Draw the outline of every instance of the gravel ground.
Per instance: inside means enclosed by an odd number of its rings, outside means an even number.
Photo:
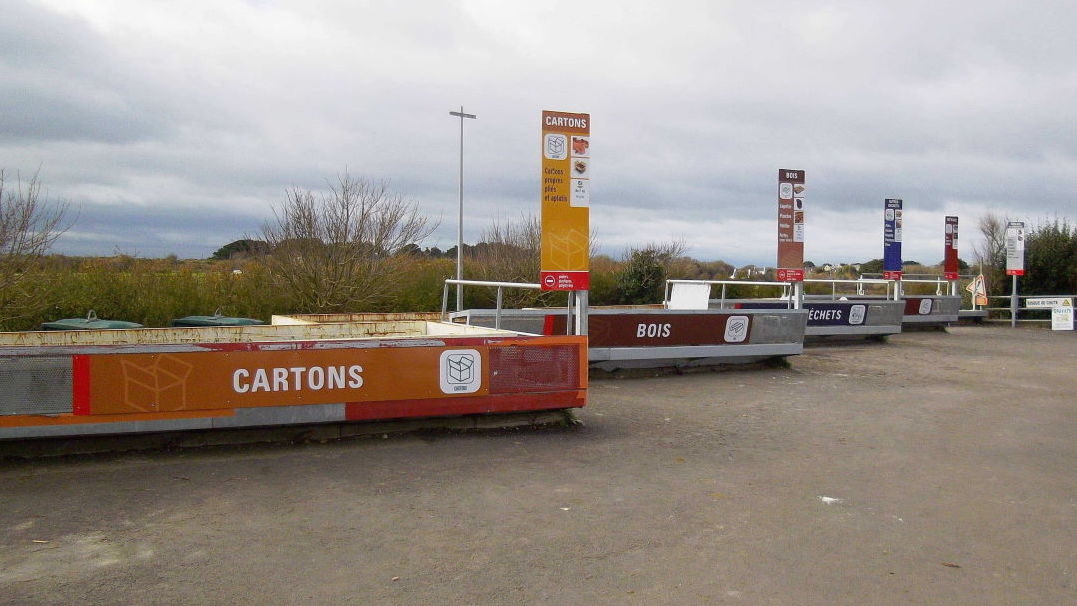
[[[457,604],[1060,604],[1077,602],[1077,333],[984,326],[897,335],[888,342],[810,348],[789,367],[594,381],[580,427],[424,434],[304,445],[266,445],[0,462],[0,603]]]

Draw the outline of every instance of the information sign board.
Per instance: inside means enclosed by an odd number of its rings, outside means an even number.
[[[1074,308],[1071,306],[1058,306],[1052,308],[1052,330],[1074,330]]]
[[[777,266],[776,277],[777,281],[794,282],[803,281],[805,222],[805,170],[779,169],[778,174],[778,229]]]
[[[949,280],[957,280],[959,276],[958,253],[958,217],[954,216],[945,216],[944,239],[944,279]]]
[[[893,280],[900,280],[902,271],[902,256],[901,252],[902,232],[902,219],[903,201],[899,199],[885,199],[884,204],[884,252],[883,265],[884,279]]]
[[[541,127],[541,207],[540,282],[542,290],[587,290],[589,281],[589,219],[591,156],[590,114],[543,111]]]
[[[1013,221],[1008,223],[1005,234],[1006,260],[1006,275],[1011,276],[1022,276],[1024,272],[1025,223]]]

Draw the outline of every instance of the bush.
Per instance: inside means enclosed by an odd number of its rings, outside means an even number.
[[[344,174],[325,192],[318,194],[297,188],[289,191],[286,200],[274,210],[275,220],[263,226],[262,235],[271,252],[266,256],[266,266],[274,286],[292,295],[297,310],[312,313],[345,312],[386,304],[394,280],[408,272],[417,262],[416,256],[399,253],[407,246],[428,236],[436,226],[418,212],[417,204],[391,192],[386,181],[377,182]]]
[[[651,304],[661,302],[664,294],[665,284],[671,264],[682,255],[684,248],[683,241],[663,244],[652,243],[640,248],[632,248],[626,254],[624,263],[617,277],[617,303],[622,304]]]

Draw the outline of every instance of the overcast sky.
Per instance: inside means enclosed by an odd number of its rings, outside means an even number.
[[[1077,36],[1070,1],[921,1],[588,2],[280,0],[154,2],[146,0],[4,0],[0,31],[0,165],[11,178],[39,171],[50,197],[68,199],[80,214],[54,250],[70,254],[205,257],[227,242],[257,233],[289,187],[320,188],[341,172],[387,180],[442,225],[424,245],[455,245],[459,122],[447,113],[462,106],[479,119],[467,121],[465,136],[465,240],[472,243],[491,222],[539,213],[539,112],[546,109],[592,114],[592,224],[602,251],[617,256],[628,245],[684,239],[693,257],[774,266],[776,243],[776,175],[779,168],[807,170],[807,258],[820,264],[882,257],[882,204],[887,196],[905,199],[904,259],[939,263],[945,214],[961,218],[960,256],[972,261],[976,219],[987,211],[1033,221],[1054,216],[1077,218]]]

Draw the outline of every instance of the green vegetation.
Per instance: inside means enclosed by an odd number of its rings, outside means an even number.
[[[1077,226],[1071,225],[1067,219],[1057,217],[1049,220],[1045,219],[1026,228],[1025,251],[1025,275],[1019,278],[1018,294],[1025,295],[1077,294]],[[1006,276],[1005,228],[1010,219],[989,213],[980,219],[979,228],[984,239],[982,244],[977,250],[987,281],[989,293],[993,295],[1010,295],[1012,288],[1012,280]]]

